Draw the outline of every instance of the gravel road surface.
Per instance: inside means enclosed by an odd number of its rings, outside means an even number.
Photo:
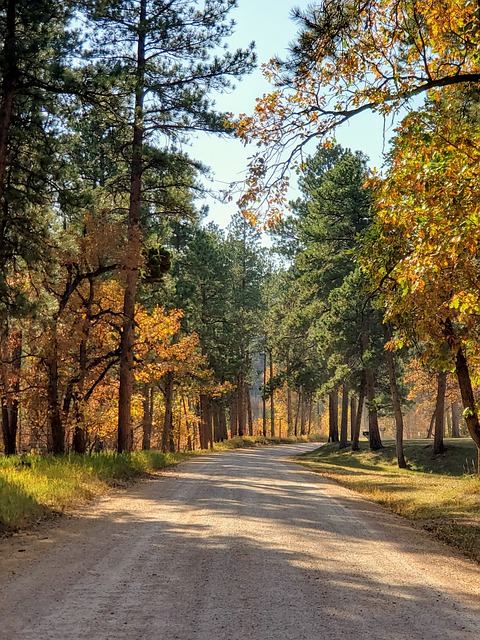
[[[294,445],[222,453],[196,458],[156,478],[113,493],[85,509],[31,533],[0,541],[0,638],[7,640],[304,640],[477,640],[480,636],[480,568],[393,515],[286,459],[315,445]]]

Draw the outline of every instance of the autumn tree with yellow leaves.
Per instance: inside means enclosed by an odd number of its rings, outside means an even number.
[[[451,92],[429,100],[425,108],[406,118],[399,129],[391,154],[389,167],[385,178],[372,180],[376,194],[377,223],[372,233],[375,246],[382,250],[365,252],[364,264],[381,293],[386,319],[394,323],[397,329],[393,347],[416,342],[425,360],[436,362],[439,370],[455,370],[464,404],[464,416],[470,433],[480,450],[480,431],[473,387],[478,375],[475,365],[478,360],[480,293],[478,286],[479,210],[480,182],[478,144],[480,130],[476,114],[477,96]]]

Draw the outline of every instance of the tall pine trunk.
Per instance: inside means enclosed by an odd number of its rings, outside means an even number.
[[[137,292],[138,277],[140,264],[142,235],[140,221],[142,181],[144,127],[143,123],[144,111],[145,42],[146,10],[147,0],[140,0],[140,12],[137,47],[137,61],[132,152],[130,184],[130,197],[128,217],[128,233],[126,253],[124,262],[125,278],[125,285],[123,309],[123,319],[120,343],[118,421],[117,449],[119,453],[131,450],[132,443],[130,435],[131,423],[131,404],[134,381],[134,315]]]
[[[237,379],[237,388],[236,392],[237,398],[237,409],[238,431],[238,436],[244,436],[246,433],[246,414],[245,391],[245,384],[243,379],[240,375]]]
[[[452,438],[460,438],[460,424],[459,407],[457,401],[451,403],[451,412],[452,434],[451,432]]]
[[[353,443],[354,436],[357,408],[357,401],[356,397],[352,394],[350,400],[350,422],[351,440]]]
[[[313,405],[313,397],[311,396],[309,397],[308,408],[308,418],[307,435],[309,436],[311,435],[312,425]]]
[[[232,439],[238,435],[238,419],[237,402],[237,398],[236,393],[232,393],[230,405],[230,433]]]
[[[192,433],[191,427],[189,419],[189,413],[188,409],[185,395],[182,395],[182,404],[184,412],[186,426],[187,436],[187,446],[186,444],[187,451],[194,451],[194,436]]]
[[[329,433],[328,442],[339,442],[338,427],[338,390],[333,390],[329,395]]]
[[[262,423],[263,437],[267,438],[267,413],[266,409],[267,405],[266,391],[267,377],[267,355],[266,350],[263,355],[263,382],[262,405]]]
[[[398,387],[395,360],[392,351],[386,348],[385,353],[390,387],[390,391],[394,413],[396,436],[396,451],[397,463],[399,468],[407,468],[407,464],[405,459],[403,442],[404,434],[404,424],[400,398]],[[390,332],[387,326],[383,324],[385,341],[388,342],[391,337]]]
[[[273,439],[275,436],[275,414],[274,393],[274,384],[273,375],[274,371],[273,360],[273,352],[274,351],[270,350],[270,387],[271,385],[270,394],[270,434]]]
[[[349,394],[348,385],[344,384],[342,388],[341,420],[339,449],[347,448],[348,444],[348,416],[349,398]]]
[[[306,435],[306,421],[307,417],[306,412],[306,404],[305,391],[303,385],[300,389],[301,399],[301,408],[300,431],[300,435],[302,436]]]
[[[352,451],[355,451],[359,450],[359,441],[363,411],[365,396],[366,385],[364,372],[360,383],[360,385],[358,402],[355,417],[355,422],[353,430],[352,439]]]
[[[442,372],[437,375],[437,391],[435,413],[434,447],[433,448],[434,454],[440,454],[444,452],[444,427],[445,405],[445,399],[447,376],[446,372]]]
[[[287,384],[287,435],[290,436],[293,434],[293,426],[292,403],[292,394],[290,384],[290,362],[289,351],[287,351],[287,359],[286,364],[287,372],[286,370]]]
[[[250,389],[249,384],[245,382],[244,389],[244,396],[246,404],[247,421],[248,427],[248,435],[253,437],[253,416],[251,400]]]
[[[299,389],[297,395],[297,405],[295,413],[294,428],[294,436],[297,437],[298,435],[298,427],[300,411],[301,398],[301,394]]]
[[[145,384],[143,394],[142,438],[142,450],[150,450],[151,446],[151,438],[153,422],[153,412],[154,392],[154,388],[149,386],[148,384]]]
[[[226,424],[226,419],[224,405],[220,402],[214,402],[213,405],[214,433],[214,438],[215,442],[220,442],[228,439]]]
[[[292,405],[292,395],[291,388],[287,382],[287,435],[290,436],[293,434],[293,426]]]
[[[175,451],[175,446],[173,424],[173,406],[174,384],[174,377],[173,372],[170,371],[165,374],[165,386],[164,391],[165,409],[163,430],[162,437],[162,452],[166,453]]]
[[[200,399],[200,415],[201,419],[200,424],[200,445],[201,449],[207,449],[213,446],[212,433],[212,410],[210,397],[205,394],[201,394]]]
[[[5,455],[14,455],[17,451],[17,438],[19,419],[19,404],[20,382],[22,351],[22,334],[19,330],[15,336],[15,345],[10,355],[11,359],[11,366],[7,375],[3,382],[4,389],[6,394],[1,400],[2,404],[2,430]]]
[[[366,398],[367,402],[369,429],[369,435],[370,449],[374,451],[383,448],[380,433],[378,421],[378,414],[376,405],[374,373],[370,364],[366,362],[365,368]],[[362,350],[363,354],[366,354],[369,348],[370,337],[365,326],[361,335],[362,342]]]

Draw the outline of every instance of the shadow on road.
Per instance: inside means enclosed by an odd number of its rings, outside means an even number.
[[[297,447],[235,452],[191,460],[174,473],[133,487],[119,509],[115,500],[90,516],[91,559],[85,554],[84,570],[69,581],[68,557],[85,542],[85,529],[78,533],[73,525],[61,549],[46,550],[44,562],[56,555],[57,585],[28,586],[24,597],[37,598],[38,610],[49,612],[23,628],[20,623],[7,628],[18,637],[55,640],[94,638],[213,640],[428,640],[464,640],[478,637],[480,612],[462,599],[470,595],[466,583],[451,582],[448,590],[427,571],[448,562],[449,549],[430,542],[426,535],[413,531],[410,525],[334,485],[281,459],[297,452]],[[94,549],[96,536],[108,535],[102,556]],[[54,620],[60,617],[71,622],[61,631],[55,629]],[[466,562],[464,568],[478,582],[480,571]]]

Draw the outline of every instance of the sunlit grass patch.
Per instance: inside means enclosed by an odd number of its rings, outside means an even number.
[[[113,486],[123,484],[143,474],[154,472],[183,460],[186,456],[182,454],[165,454],[154,451],[118,455],[105,453],[93,455],[41,456],[37,455],[0,457],[0,531],[8,531],[21,527],[52,512],[59,512],[79,506]]]

